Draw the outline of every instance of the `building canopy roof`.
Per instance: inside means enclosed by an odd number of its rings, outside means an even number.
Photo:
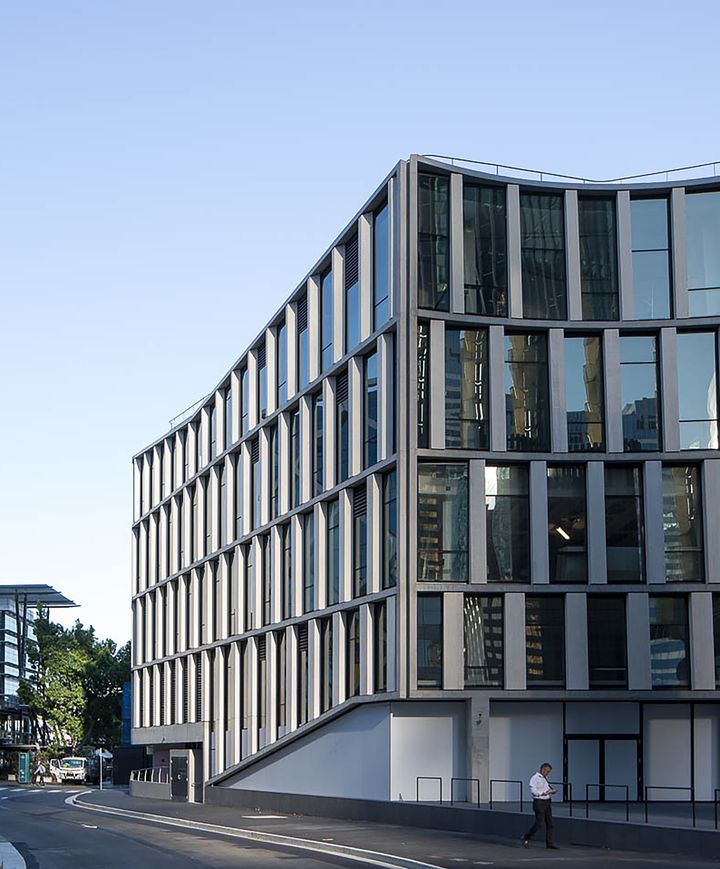
[[[1,584],[0,589],[0,598],[14,598],[19,596],[23,604],[29,607],[36,607],[40,605],[49,608],[67,608],[79,606],[77,604],[47,584]]]

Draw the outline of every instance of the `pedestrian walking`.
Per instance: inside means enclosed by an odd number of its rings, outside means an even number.
[[[46,769],[42,761],[39,761],[36,766],[34,773],[34,784],[40,784],[41,787],[45,787],[44,777]]]
[[[538,772],[534,774],[530,780],[529,785],[533,800],[533,809],[535,816],[535,821],[532,827],[521,838],[523,846],[527,848],[530,840],[540,829],[544,822],[546,830],[546,847],[550,849],[558,849],[554,842],[554,824],[552,816],[551,798],[557,791],[550,786],[547,778],[553,767],[548,763],[544,763],[540,767]]]

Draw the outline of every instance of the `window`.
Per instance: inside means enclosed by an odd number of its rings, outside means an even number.
[[[643,535],[643,498],[641,472],[639,468],[622,465],[605,465],[605,500],[607,575],[608,582],[642,582],[644,575]]]
[[[360,620],[358,610],[352,610],[346,614],[346,634],[347,640],[346,663],[346,694],[348,698],[360,695]]]
[[[687,602],[685,596],[675,595],[650,596],[650,643],[652,688],[681,688],[690,686],[689,659],[689,636]]]
[[[241,398],[241,434],[245,434],[249,429],[249,377],[247,368],[243,368],[240,374]]]
[[[687,264],[689,299],[689,313],[690,317],[713,316],[720,314],[720,193],[716,192],[688,193],[685,198],[687,245]]]
[[[423,688],[442,687],[443,652],[442,627],[442,595],[417,595],[417,616],[418,620],[417,635],[417,688]]]
[[[485,486],[487,557],[487,581],[508,582],[513,581],[528,582],[530,565],[529,493],[527,465],[485,466]]]
[[[364,467],[369,468],[377,462],[378,448],[378,357],[375,353],[364,358],[364,380],[365,384],[364,395]]]
[[[549,409],[547,355],[547,339],[545,334],[529,333],[505,335],[505,376],[507,449],[514,451],[547,451],[549,447]]]
[[[446,448],[488,449],[489,437],[488,414],[488,347],[487,330],[447,328],[445,332],[445,394]]]
[[[225,439],[224,448],[228,449],[233,442],[232,427],[233,403],[232,390],[229,384],[224,391],[224,411],[225,433]]]
[[[358,236],[345,243],[344,266],[345,310],[345,344],[344,348],[346,353],[350,352],[360,341],[360,298]]]
[[[333,678],[334,666],[333,643],[334,635],[332,621],[332,617],[319,619],[320,649],[320,712],[326,712],[331,708],[333,701]]]
[[[313,431],[314,435],[312,444],[313,464],[313,495],[317,496],[323,491],[324,485],[324,404],[322,392],[318,392],[313,397]]]
[[[327,503],[327,531],[326,542],[327,550],[326,554],[327,566],[326,574],[327,578],[326,598],[328,606],[338,603],[340,596],[340,553],[339,549],[340,535],[340,525],[339,502],[335,499]]]
[[[627,687],[627,657],[625,596],[603,595],[587,595],[589,685],[590,689],[621,689]]]
[[[718,437],[716,357],[716,340],[714,332],[677,333],[680,446],[683,449],[718,449]]]
[[[360,597],[367,594],[367,490],[364,484],[353,489],[353,597]]]
[[[208,415],[210,431],[210,454],[207,461],[209,461],[218,455],[217,444],[217,412],[215,403],[213,402],[209,409]],[[159,466],[160,471],[160,475],[162,478],[162,462]]]
[[[282,574],[281,578],[282,586],[282,595],[281,618],[284,619],[291,618],[294,613],[293,563],[292,530],[290,523],[282,525],[281,532],[282,556]]]
[[[663,496],[663,516],[665,551],[665,568],[667,581],[704,581],[704,561],[702,515],[702,501],[700,487],[700,471],[698,466],[665,466],[662,470]]]
[[[308,722],[309,667],[308,642],[308,625],[306,623],[297,627],[298,668],[297,681],[297,693],[298,725],[300,726]]]
[[[259,537],[260,541],[262,553],[262,574],[261,578],[262,588],[262,624],[267,625],[272,621],[271,615],[272,571],[270,534],[266,534]]]
[[[307,613],[313,611],[315,604],[314,600],[315,576],[315,550],[314,527],[314,517],[313,512],[307,512],[303,518],[303,611]]]
[[[336,474],[338,483],[346,480],[349,475],[349,437],[350,429],[349,412],[350,414],[347,371],[335,377],[336,425]]]
[[[246,631],[252,630],[256,626],[254,615],[256,610],[255,589],[255,555],[253,542],[251,542],[244,547],[244,575],[243,579],[244,589],[244,627]]]
[[[621,400],[624,452],[655,451],[661,448],[656,347],[655,336],[620,336]]]
[[[565,683],[564,611],[564,597],[545,595],[539,596],[525,595],[526,617],[526,675],[528,688],[563,688]]]
[[[373,282],[374,304],[374,329],[380,328],[390,317],[389,293],[390,287],[390,239],[388,206],[386,203],[381,209],[375,212],[373,226]]]
[[[615,204],[615,199],[608,197],[578,197],[581,280],[582,316],[586,320],[618,320],[619,314],[617,244]]]
[[[227,521],[228,511],[227,496],[226,473],[224,464],[221,464],[219,470],[219,504],[220,508],[219,512],[220,528],[220,546],[224,546],[228,542],[227,537]],[[168,555],[170,551],[170,546],[168,540]]]
[[[716,688],[720,687],[720,594],[713,594],[713,632],[714,638],[715,676]]]
[[[566,337],[564,341],[565,351],[566,411],[568,438],[568,450],[572,452],[604,450],[604,421],[603,366],[600,336]]]
[[[238,452],[233,456],[235,474],[234,497],[234,518],[235,540],[243,536],[242,518],[243,514],[244,484],[244,465],[242,453]]]
[[[464,270],[465,296],[465,312],[490,316],[507,316],[507,280],[506,199],[505,188],[500,186],[486,187],[465,183],[463,187]]]
[[[333,333],[334,311],[333,284],[333,272],[329,270],[321,277],[321,371],[327,370],[333,364]]]
[[[503,663],[503,598],[499,596],[466,595],[464,601],[464,687],[503,687],[504,676]]]
[[[468,576],[468,464],[420,464],[418,468],[418,581],[456,581],[467,582]]]
[[[382,531],[383,561],[382,588],[385,589],[397,586],[397,475],[395,470],[383,475],[383,522]]]
[[[670,317],[670,265],[668,221],[668,201],[664,199],[636,199],[631,201],[632,254],[635,319],[660,319]]]
[[[257,350],[257,396],[258,418],[260,420],[264,419],[267,414],[267,380],[266,351],[265,342]]]
[[[297,371],[298,391],[302,391],[309,382],[309,334],[307,316],[307,298],[305,297],[298,302],[296,315],[297,319]]]
[[[261,523],[261,502],[262,482],[259,443],[257,439],[251,444],[252,493],[253,497],[252,502],[251,528],[256,529]]]
[[[278,426],[274,425],[270,428],[269,437],[270,479],[270,518],[271,520],[277,517],[279,513],[279,484],[280,468],[279,439]]]
[[[587,582],[586,501],[585,466],[577,466],[550,466],[547,471],[548,481],[548,526],[550,582]]]
[[[299,405],[290,415],[290,447],[291,457],[290,484],[290,502],[291,508],[299,506],[301,499],[301,449],[302,445],[301,436],[301,421]]]
[[[278,719],[277,723],[279,727],[285,727],[287,724],[286,707],[286,638],[284,630],[276,633],[276,650],[275,661],[276,669],[275,678],[276,704]]]
[[[429,396],[430,384],[429,380],[430,372],[429,364],[430,360],[429,324],[421,322],[418,326],[417,395],[417,427],[418,448],[428,448],[430,443],[430,405]]]
[[[276,346],[277,356],[277,406],[279,407],[283,405],[287,399],[287,327],[284,321],[277,332],[277,342]]]
[[[449,177],[423,174],[418,175],[418,307],[449,311],[450,230],[449,223],[449,194],[450,184]]]
[[[564,209],[563,194],[535,193],[525,192],[520,194],[522,277],[523,317],[534,319],[567,319]]]

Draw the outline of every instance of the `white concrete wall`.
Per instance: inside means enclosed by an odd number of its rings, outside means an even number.
[[[695,709],[694,726],[695,748],[694,758],[695,768],[695,795],[697,800],[713,800],[715,788],[720,788],[720,705],[696,705]]]
[[[659,790],[655,789],[659,786],[689,787],[691,783],[691,732],[690,709],[688,704],[654,704],[645,706],[644,758],[644,785],[654,787],[648,794],[648,798],[654,800],[681,800],[690,798],[689,792]]]

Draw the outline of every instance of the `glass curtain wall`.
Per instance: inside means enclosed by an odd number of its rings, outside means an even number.
[[[627,654],[626,605],[624,596],[606,595],[587,595],[589,685],[590,689],[621,689],[627,687]]]
[[[503,653],[504,649],[503,634],[503,597],[499,596],[466,595],[464,601],[464,687],[503,687],[504,677]]]
[[[345,337],[344,352],[349,353],[360,341],[360,300],[358,240],[357,236],[346,243],[344,254],[345,316]]]
[[[320,647],[320,712],[326,712],[331,708],[333,701],[333,678],[334,664],[333,645],[334,635],[332,623],[332,617],[319,619]]]
[[[326,572],[327,580],[326,598],[328,606],[335,604],[339,601],[340,587],[340,564],[339,545],[340,535],[339,502],[337,498],[327,503],[327,531],[326,542],[327,550],[326,554],[327,566]]]
[[[564,605],[564,597],[545,595],[540,596],[526,595],[525,600],[526,622],[526,679],[528,688],[563,688],[565,684]]]
[[[506,192],[504,187],[498,186],[489,187],[476,185],[465,182],[463,188],[464,272],[465,312],[469,313],[503,317],[507,316],[507,240],[506,217]]]
[[[551,319],[562,320],[567,318],[564,206],[564,196],[560,194],[526,192],[520,194],[523,317],[533,319]]]
[[[312,446],[313,466],[313,495],[316,496],[322,493],[324,486],[324,402],[322,392],[318,392],[313,397],[313,442]]]
[[[430,441],[430,379],[430,370],[429,366],[430,358],[430,332],[428,323],[420,322],[418,326],[417,387],[417,436],[419,448],[428,448]]]
[[[645,335],[643,336],[620,336],[620,347],[621,405],[622,413],[624,452],[658,451],[661,447],[656,337]]]
[[[677,333],[680,446],[683,449],[718,449],[718,415],[716,361],[716,337],[714,332]]]
[[[350,410],[348,384],[348,373],[344,372],[335,378],[335,392],[336,416],[335,420],[336,430],[336,476],[337,482],[344,482],[349,477],[349,445],[350,423]]]
[[[346,696],[351,697],[360,695],[360,620],[358,610],[352,610],[346,614],[346,635],[347,639],[346,658]]]
[[[422,308],[449,311],[450,243],[449,203],[450,179],[445,176],[418,174],[418,305]]]
[[[654,199],[635,199],[631,201],[632,262],[633,271],[634,319],[661,319],[670,317],[670,267],[668,205],[667,199],[658,198]]]
[[[419,464],[418,469],[418,581],[467,581],[469,568],[468,545],[468,464]]]
[[[526,464],[505,466],[486,466],[485,474],[486,529],[487,551],[487,581],[508,582],[528,582],[530,562],[530,530],[528,468]]]
[[[321,276],[321,371],[325,371],[333,365],[333,327],[334,311],[333,278],[332,270],[328,270]]]
[[[573,452],[604,450],[604,402],[602,349],[600,335],[595,336],[565,337],[565,355],[566,411],[568,438],[568,451]]]
[[[417,688],[442,688],[443,653],[442,620],[443,612],[442,595],[417,595]]]
[[[605,464],[605,505],[607,572],[608,582],[642,582],[644,578],[643,505],[642,477],[640,468],[623,465],[609,465]]]
[[[720,594],[713,594],[712,600],[713,602],[713,625],[714,647],[715,678],[716,688],[720,687]]]
[[[580,196],[578,203],[581,281],[582,316],[583,320],[618,320],[619,313],[617,238],[615,197],[584,197]]]
[[[488,409],[488,334],[486,329],[459,329],[447,328],[445,332],[445,392],[446,448],[487,449],[489,440]]]
[[[390,239],[388,205],[386,203],[382,208],[375,212],[373,226],[373,288],[374,310],[374,328],[378,329],[389,319],[390,315],[389,297],[390,293]]]
[[[364,397],[364,467],[369,468],[377,462],[378,448],[378,396],[379,392],[378,379],[378,357],[376,352],[364,358],[364,380],[365,384]]]
[[[586,494],[585,467],[581,465],[549,466],[547,470],[548,504],[548,531],[550,582],[586,582],[588,574],[587,562],[586,513]]]
[[[373,605],[373,647],[374,651],[373,662],[373,693],[382,693],[388,690],[387,671],[388,667],[387,654],[387,605],[384,600]]]
[[[700,471],[698,466],[665,466],[662,470],[663,500],[663,515],[665,550],[665,568],[667,581],[704,581],[704,559],[702,513],[702,501],[700,487]]]
[[[315,538],[314,531],[315,525],[313,512],[307,512],[303,518],[303,613],[311,612],[315,606]]]
[[[287,327],[284,321],[277,333],[277,406],[281,407],[287,399]]]
[[[297,309],[297,373],[298,391],[302,391],[309,382],[309,332],[307,318],[307,298],[305,297],[298,302]]]
[[[397,555],[397,474],[395,470],[383,475],[383,535],[382,539],[383,557],[382,589],[396,587],[398,578]]]
[[[365,485],[353,489],[353,597],[360,597],[367,594],[367,491]]]
[[[650,597],[650,647],[652,684],[653,688],[681,688],[690,686],[688,609],[686,597],[679,595],[658,595]]]
[[[685,197],[685,206],[687,249],[687,268],[689,299],[689,313],[690,317],[715,316],[720,315],[720,192],[687,193]]]
[[[505,335],[505,392],[507,449],[513,451],[549,451],[549,406],[547,352],[547,337],[543,332]]]

